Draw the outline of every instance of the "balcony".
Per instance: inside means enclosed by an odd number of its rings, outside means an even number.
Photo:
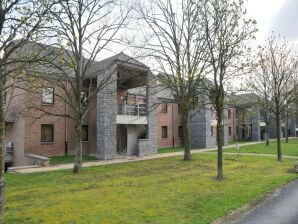
[[[129,105],[125,103],[123,104],[118,105],[118,110],[116,122],[118,124],[133,124],[137,125],[137,124],[141,125],[145,125],[148,124],[147,115],[147,105],[143,103],[141,104],[133,104]]]

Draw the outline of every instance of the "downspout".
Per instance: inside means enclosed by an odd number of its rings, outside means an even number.
[[[67,130],[67,105],[66,101],[67,99],[67,95],[65,91],[64,111],[64,132],[65,148],[65,154],[67,157],[68,153],[68,145]],[[68,89],[68,80],[66,80],[66,92]]]
[[[174,130],[174,102],[172,102],[172,142],[173,140],[172,145],[173,149],[175,147],[175,143]]]

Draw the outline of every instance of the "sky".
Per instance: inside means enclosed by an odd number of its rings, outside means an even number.
[[[297,47],[298,45],[298,0],[247,0],[247,7],[248,17],[257,20],[257,25],[258,31],[256,35],[257,40],[252,42],[253,47],[264,43],[264,42],[274,31],[274,35],[280,35],[291,41],[296,42]],[[122,51],[131,55],[135,55],[134,53],[132,54],[129,47],[119,46],[112,49],[114,50],[106,53],[103,57],[98,59],[106,58]]]
[[[257,20],[257,26],[259,30],[256,36],[258,43],[262,43],[273,31],[277,35],[279,34],[289,40],[292,41],[298,42],[298,0],[248,0],[247,10],[250,17]]]

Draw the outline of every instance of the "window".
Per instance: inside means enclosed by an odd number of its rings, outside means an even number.
[[[4,92],[3,95],[3,103],[5,106],[7,99],[7,92]]]
[[[214,136],[214,131],[212,125],[211,128],[211,136]]]
[[[82,125],[82,141],[84,142],[88,142],[88,125]]]
[[[45,104],[53,104],[54,102],[54,89],[51,87],[44,87],[42,90],[42,103]]]
[[[85,92],[81,92],[81,103],[83,106],[84,107],[86,103],[87,99],[87,93]]]
[[[167,126],[162,126],[162,138],[167,138],[168,136],[167,130]]]
[[[231,119],[231,110],[228,110],[228,119]]]
[[[180,104],[178,104],[178,114],[181,115],[182,113],[182,108]]]
[[[183,126],[179,126],[178,133],[178,137],[181,138],[183,137]]]
[[[228,127],[229,136],[233,135],[232,134],[232,130],[231,127]]]
[[[54,125],[52,124],[42,124],[41,127],[41,142],[46,143],[53,143],[54,141]]]
[[[167,113],[167,103],[163,103],[162,106],[162,113]]]
[[[237,125],[236,127],[236,132],[237,136],[239,132],[239,129]]]

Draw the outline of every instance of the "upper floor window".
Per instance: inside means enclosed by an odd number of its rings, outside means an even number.
[[[53,143],[54,141],[54,125],[52,124],[42,124],[41,127],[41,142],[46,143]]]
[[[81,103],[84,108],[86,106],[88,94],[85,92],[81,92]]]
[[[228,110],[228,119],[231,119],[231,110]]]
[[[178,105],[178,114],[181,115],[182,113],[182,107],[179,103]]]
[[[163,103],[162,106],[162,113],[167,113],[167,109],[168,107],[167,103]]]
[[[50,87],[44,87],[42,90],[42,104],[53,104],[54,102],[54,88]]]
[[[4,92],[3,95],[3,105],[5,105],[7,101],[7,92]]]

